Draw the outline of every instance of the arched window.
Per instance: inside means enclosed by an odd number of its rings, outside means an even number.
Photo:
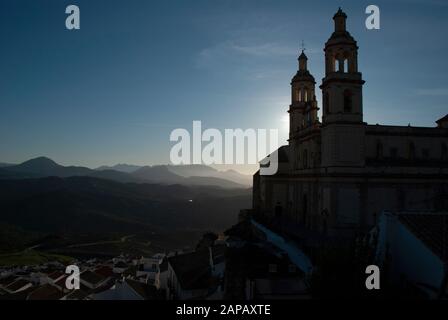
[[[308,90],[306,87],[304,90],[304,101],[307,102],[308,102]]]
[[[338,60],[338,71],[343,73],[344,71],[344,58],[343,60],[342,58]]]
[[[348,73],[352,73],[357,72],[356,69],[356,58],[355,53],[350,53],[348,57],[348,61],[347,71]]]
[[[297,92],[297,101],[301,102],[302,100],[302,90],[299,88]]]
[[[348,60],[348,54],[344,53],[341,53],[337,55],[335,59],[336,68],[335,68],[337,72],[346,73],[348,72],[348,65],[349,67]]]
[[[344,93],[344,112],[352,112],[352,96],[353,96],[350,90],[345,90]]]

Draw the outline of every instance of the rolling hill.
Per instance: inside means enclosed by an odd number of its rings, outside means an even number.
[[[225,179],[212,176],[184,176],[174,173],[171,169],[175,167],[171,166],[145,166],[132,173],[131,175],[137,179],[159,183],[166,184],[179,184],[192,186],[205,185],[219,186],[223,188],[243,188],[244,185]],[[212,173],[214,169],[210,168]],[[186,172],[187,168],[183,171]]]
[[[232,181],[233,182],[245,186],[250,186],[252,183],[252,176],[248,175],[245,175],[233,170],[219,171],[212,167],[204,165],[176,165],[141,166],[125,164],[119,164],[112,166],[101,166],[95,170],[113,170],[132,174],[138,177],[144,177],[154,179],[157,181],[169,181],[179,183],[183,182],[178,176],[186,178],[201,177],[214,178]]]
[[[90,177],[74,177],[66,178],[51,177],[47,178],[18,180],[0,180],[0,221],[10,226],[37,233],[62,233],[66,234],[87,233],[105,234],[110,233],[144,233],[196,229],[223,230],[236,222],[239,209],[250,206],[251,197],[250,190],[224,190],[219,188],[201,187],[190,187],[178,185],[169,186],[153,184],[123,183]]]

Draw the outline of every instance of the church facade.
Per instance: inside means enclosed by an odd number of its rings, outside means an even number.
[[[372,228],[383,211],[448,211],[448,115],[437,121],[436,127],[391,126],[366,124],[363,119],[363,91],[364,81],[358,66],[358,44],[346,29],[347,15],[340,9],[334,16],[334,31],[325,45],[325,75],[320,86],[322,93],[322,120],[318,116],[319,107],[316,98],[316,81],[308,69],[306,56],[303,50],[299,58],[299,68],[291,83],[291,103],[289,107],[290,129],[288,145],[279,148],[279,169],[276,175],[268,176],[254,175],[253,196],[253,210],[255,215],[269,221],[279,221],[290,230],[307,229],[321,235],[336,236],[350,236],[366,232]]]

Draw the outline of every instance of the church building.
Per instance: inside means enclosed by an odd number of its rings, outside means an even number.
[[[307,65],[308,59],[303,50],[298,59],[298,70],[291,82],[291,103],[289,107],[290,127],[288,145],[279,148],[279,169],[276,175],[262,176],[259,172],[254,175],[253,196],[253,213],[262,220],[281,225],[284,231],[292,233],[302,231],[323,236],[349,238],[369,231],[375,225],[383,211],[400,212],[406,211],[433,212],[448,210],[448,115],[436,121],[436,127],[395,126],[368,124],[363,120],[363,87],[365,83],[358,67],[358,47],[356,41],[346,28],[347,15],[340,9],[334,16],[334,31],[325,44],[325,75],[319,88],[322,90],[322,120],[318,116],[319,107],[316,98],[316,82]]]

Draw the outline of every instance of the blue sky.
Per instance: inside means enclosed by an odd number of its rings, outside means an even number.
[[[157,164],[168,163],[170,147],[169,134],[175,128],[191,128],[193,120],[201,120],[204,127],[225,128],[279,128],[283,139],[287,133],[285,118],[290,96],[289,83],[297,68],[297,57],[301,40],[305,41],[310,69],[319,84],[323,76],[323,46],[333,30],[332,16],[340,5],[348,15],[348,29],[359,43],[359,67],[366,82],[364,89],[364,120],[370,123],[427,126],[434,126],[434,121],[448,112],[448,64],[446,56],[448,49],[448,2],[443,0],[373,1],[201,0],[176,1],[111,0],[2,0],[0,4],[0,162],[20,162],[43,154],[65,165],[74,164],[92,167],[116,163]],[[65,30],[65,7],[74,3],[81,8],[81,31]],[[370,31],[365,28],[365,7],[374,3],[381,8],[381,30]]]

